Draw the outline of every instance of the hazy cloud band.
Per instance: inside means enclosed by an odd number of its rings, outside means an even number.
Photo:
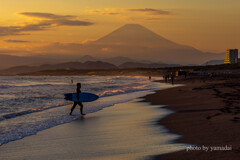
[[[39,19],[40,20],[36,23],[31,23],[25,24],[22,26],[0,26],[0,36],[18,35],[22,35],[28,33],[26,32],[37,31],[45,30],[58,26],[86,26],[93,25],[94,23],[86,21],[82,21],[77,19],[78,18],[77,16],[69,15],[59,15],[50,13],[32,12],[22,12],[18,14],[25,16],[32,17]]]
[[[110,8],[106,8],[104,9],[98,9],[94,10],[90,10],[87,12],[91,14],[106,15],[116,15],[124,13],[131,12],[143,13],[147,15],[167,15],[171,14],[171,12],[163,10],[150,8],[145,8],[141,9],[143,8],[133,9],[126,9]]]

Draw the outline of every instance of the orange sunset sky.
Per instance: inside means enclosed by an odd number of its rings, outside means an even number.
[[[125,24],[133,23],[142,25],[162,36],[177,43],[188,45],[207,52],[224,52],[228,48],[240,48],[240,1],[238,0],[152,0],[42,0],[38,1],[30,0],[0,0],[1,13],[0,16],[0,54],[24,55],[41,53],[41,48],[56,43],[64,44],[69,43],[83,43],[100,38]]]

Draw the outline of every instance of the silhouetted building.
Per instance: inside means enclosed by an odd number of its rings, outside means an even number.
[[[224,63],[227,64],[231,64],[238,63],[238,49],[227,49],[226,54],[226,58]]]

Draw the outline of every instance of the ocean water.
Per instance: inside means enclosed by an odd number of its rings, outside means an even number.
[[[138,77],[116,76],[76,76],[72,77],[58,76],[42,76],[38,77],[28,76],[4,77],[0,77],[0,145],[7,143],[11,141],[20,139],[26,136],[35,134],[39,131],[53,127],[62,124],[70,122],[79,118],[79,106],[75,109],[72,116],[68,116],[72,103],[64,100],[64,93],[70,93],[75,91],[77,81],[82,83],[82,92],[90,92],[98,95],[101,97],[96,101],[87,103],[83,103],[84,107],[84,113],[88,114],[91,113],[96,112],[106,107],[112,106],[115,104],[129,101],[135,98],[143,96],[153,92],[154,90],[172,87],[171,85],[156,83],[148,80],[148,77]],[[70,83],[72,79],[74,83]]]

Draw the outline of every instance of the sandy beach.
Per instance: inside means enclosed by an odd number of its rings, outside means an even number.
[[[240,136],[239,138],[240,130],[239,123],[240,116],[239,95],[240,87],[238,78],[199,78],[201,79],[193,78],[190,79],[177,81],[177,83],[185,84],[185,86],[158,91],[154,94],[145,96],[146,101],[156,105],[159,104],[165,104],[169,108],[177,112],[159,121],[159,124],[164,125],[172,132],[182,135],[181,139],[176,141],[180,143],[186,143],[199,146],[200,150],[185,151],[151,157],[154,159],[162,159],[166,160],[181,159],[185,160],[188,159],[221,159],[225,160],[232,159],[239,159],[240,153]],[[233,147],[229,150],[218,150],[210,151],[210,147],[220,147],[223,146]],[[209,151],[203,150],[203,147],[209,147]]]
[[[77,120],[67,124],[61,125],[39,132],[35,135],[5,144],[0,147],[0,157],[4,160],[23,160],[30,159],[38,160],[46,159],[50,160],[63,159],[105,159],[144,159],[148,158],[152,155],[167,153],[179,150],[186,148],[184,144],[174,143],[175,140],[179,138],[179,135],[169,133],[164,126],[157,124],[158,120],[172,113],[170,110],[164,108],[160,105],[150,105],[147,103],[139,102],[140,98],[136,100],[124,103],[117,104],[111,107],[106,108],[98,112],[92,113],[82,117]]]

